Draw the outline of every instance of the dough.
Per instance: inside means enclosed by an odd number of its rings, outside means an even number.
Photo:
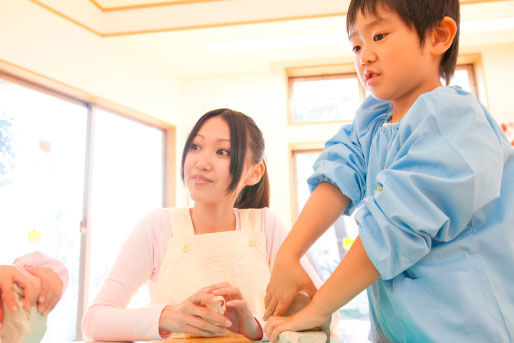
[[[44,335],[46,330],[46,316],[41,315],[34,305],[29,312],[23,308],[23,290],[16,284],[14,284],[14,296],[17,309],[15,312],[11,312],[7,307],[6,302],[3,303],[4,309],[4,313],[3,326],[0,333],[0,342],[5,343],[35,343],[40,342]]]
[[[216,296],[217,302],[213,304],[210,304],[206,305],[206,307],[222,315],[225,313],[226,308],[225,301],[223,296]],[[215,325],[219,325],[219,323],[211,321],[212,320],[207,319],[205,320]]]
[[[283,331],[279,336],[277,343],[323,343],[327,342],[327,336],[324,332],[320,331],[307,331],[301,332],[287,331]]]

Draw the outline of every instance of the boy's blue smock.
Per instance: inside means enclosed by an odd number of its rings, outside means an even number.
[[[375,340],[401,342],[512,342],[514,338],[514,152],[501,130],[484,107],[470,94],[455,87],[440,87],[419,97],[400,122],[383,126],[392,114],[391,103],[369,97],[358,111],[353,124],[343,127],[338,134],[326,143],[326,148],[314,165],[314,173],[308,181],[312,190],[321,182],[334,183],[351,201],[346,214],[361,206],[355,216],[359,226],[359,234],[369,258],[382,276],[368,290]]]

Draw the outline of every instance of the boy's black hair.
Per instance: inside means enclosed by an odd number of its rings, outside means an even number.
[[[230,173],[232,177],[231,183],[228,187],[227,192],[231,192],[235,190],[241,178],[244,167],[247,162],[255,163],[262,162],[266,165],[264,153],[265,149],[263,134],[252,118],[240,112],[225,108],[221,108],[207,112],[197,121],[186,140],[182,154],[181,169],[181,177],[184,182],[184,165],[186,156],[190,149],[193,140],[207,120],[217,116],[221,117],[228,124],[230,132],[231,149],[230,160]],[[258,208],[269,207],[270,189],[267,167],[265,167],[265,171],[259,182],[254,185],[247,185],[238,195],[235,201],[234,207],[239,209],[250,208]],[[250,154],[247,159],[247,150]]]
[[[446,16],[451,18],[457,23],[457,31],[452,44],[448,50],[443,55],[439,69],[440,76],[445,79],[448,84],[455,70],[457,58],[458,50],[460,18],[459,0],[352,0],[348,9],[346,26],[348,34],[355,23],[357,13],[363,13],[377,15],[377,7],[382,6],[386,9],[396,12],[404,23],[409,27],[415,29],[419,37],[421,46],[425,41],[426,34],[431,30]]]

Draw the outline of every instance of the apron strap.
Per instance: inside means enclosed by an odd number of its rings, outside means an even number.
[[[240,224],[240,228],[242,232],[253,233],[258,233],[262,232],[262,209],[239,209]]]
[[[169,208],[170,218],[170,227],[173,240],[182,241],[190,238],[194,236],[194,230],[191,219],[189,208]]]

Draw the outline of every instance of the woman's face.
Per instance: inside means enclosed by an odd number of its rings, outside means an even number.
[[[230,130],[227,122],[218,115],[207,120],[199,130],[197,134],[193,139],[188,149],[184,163],[184,180],[192,198],[196,202],[208,204],[228,200],[234,202],[237,192],[226,193],[233,177],[230,174],[231,151]]]

